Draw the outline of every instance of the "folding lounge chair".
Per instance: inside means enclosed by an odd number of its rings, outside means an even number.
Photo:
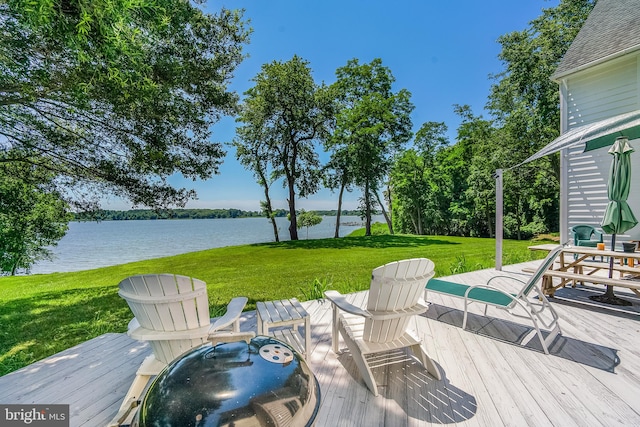
[[[393,262],[377,268],[373,270],[366,310],[348,303],[345,297],[336,291],[328,291],[323,294],[333,304],[333,321],[332,334],[333,352],[338,353],[339,334],[342,336],[367,386],[375,396],[379,395],[371,368],[376,367],[374,354],[409,347],[429,373],[440,381],[440,372],[422,347],[418,338],[408,331],[409,321],[416,315],[426,312],[427,307],[422,298],[425,283],[434,275],[434,263],[427,259],[421,258]]]
[[[170,274],[151,274],[128,277],[119,283],[119,295],[126,300],[135,317],[131,321],[128,326],[128,335],[135,339],[149,342],[153,353],[145,359],[136,373],[136,377],[123,402],[119,412],[110,425],[118,425],[136,404],[150,379],[157,374],[174,359],[193,348],[210,341],[215,345],[217,342],[248,341],[256,335],[252,332],[241,332],[239,326],[239,318],[247,301],[247,297],[238,297],[231,300],[224,315],[211,324],[206,283],[194,278]]]
[[[464,299],[464,315],[462,328],[466,328],[469,304],[476,302],[485,304],[485,317],[489,306],[505,310],[514,316],[527,319],[532,322],[534,329],[524,337],[520,344],[524,345],[537,333],[545,353],[549,354],[548,347],[561,332],[558,315],[542,292],[538,284],[541,280],[545,271],[549,269],[562,250],[562,246],[558,246],[549,253],[528,281],[524,281],[508,276],[496,276],[492,278],[485,284],[472,286],[431,278],[426,285],[426,293],[434,292]],[[514,281],[521,287],[517,294],[509,293],[491,286],[492,281],[499,278]],[[540,324],[551,331],[545,340],[542,334]],[[534,289],[537,291],[537,300],[529,296]],[[542,316],[545,311],[549,312],[546,318]],[[525,314],[521,314],[523,310]]]

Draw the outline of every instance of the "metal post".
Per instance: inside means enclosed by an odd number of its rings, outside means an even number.
[[[496,261],[496,270],[501,271],[502,269],[503,234],[503,169],[497,169],[494,176],[496,180],[496,222],[495,226],[496,254],[495,253]]]

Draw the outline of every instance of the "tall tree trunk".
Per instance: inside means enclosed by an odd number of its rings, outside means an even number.
[[[419,234],[418,231],[418,224],[415,215],[410,214],[408,215],[411,220],[411,221],[413,228],[414,234]]]
[[[487,218],[488,229],[489,233],[489,237],[492,238],[494,237],[492,222],[492,218],[490,206],[488,204],[485,206],[485,210]]]
[[[339,238],[340,221],[341,217],[341,209],[344,190],[346,186],[347,185],[343,182],[341,186],[339,194],[338,207],[336,218],[336,222],[334,238]]]
[[[287,156],[284,157],[289,159],[284,163],[285,175],[287,180],[289,196],[288,201],[290,224],[289,226],[290,240],[299,240],[297,226],[297,218],[295,206],[295,200],[296,196],[295,191],[295,178],[297,174],[296,165],[297,153],[298,153],[296,141],[292,141],[291,153]]]
[[[290,220],[289,231],[291,240],[299,240],[298,236],[297,227],[297,219],[295,207],[295,189],[294,185],[293,178],[288,179],[289,194],[288,203]]]
[[[368,179],[365,184],[364,194],[365,212],[365,236],[371,236],[371,197],[369,189],[369,184]]]
[[[267,217],[271,221],[274,233],[275,242],[279,242],[279,235],[276,221],[274,216],[271,202],[269,192],[269,185],[262,169],[258,167],[256,170],[258,172],[260,179],[263,184],[264,188],[265,199],[265,209]]]
[[[272,226],[274,233],[275,242],[279,242],[279,235],[277,225],[275,218],[273,214],[271,214],[270,218],[272,225]]]
[[[390,224],[393,224],[393,211],[392,194],[390,186],[390,182],[388,180],[387,184],[387,188],[385,200],[388,202],[389,214],[390,220]],[[391,229],[390,231],[392,235],[393,233],[393,229]]]
[[[520,198],[518,198],[518,202],[516,205],[516,218],[517,236],[517,240],[520,241],[522,236],[521,235],[521,231],[522,223],[521,216],[520,211],[521,213],[520,204]]]
[[[268,217],[272,224],[274,234],[275,242],[279,242],[279,235],[276,221],[274,216],[268,191],[268,187],[265,187],[265,198],[266,196],[265,208]]]
[[[394,234],[393,231],[392,223],[390,217],[389,217],[382,201],[377,191],[376,190],[375,196],[376,194],[376,199],[381,209],[386,221],[388,226],[389,232],[392,236]]]

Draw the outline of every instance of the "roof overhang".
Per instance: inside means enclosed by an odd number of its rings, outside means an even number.
[[[584,70],[592,68],[604,63],[610,63],[610,62],[634,53],[640,51],[640,44],[638,44],[627,48],[610,55],[606,56],[590,62],[564,71],[560,73],[554,73],[550,78],[553,82],[559,83],[565,78],[571,75],[579,72]]]
[[[575,128],[561,135],[539,151],[520,164],[524,164],[567,148],[571,148],[583,143],[585,144],[585,152],[608,146],[612,144],[618,136],[627,136],[630,140],[640,138],[640,109],[636,111],[619,115],[593,123]]]

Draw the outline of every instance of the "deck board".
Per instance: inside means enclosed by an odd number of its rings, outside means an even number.
[[[352,358],[341,341],[339,354],[334,354],[331,347],[331,304],[321,300],[303,302],[311,317],[311,354],[307,360],[321,387],[322,401],[316,420],[317,426],[423,426],[452,425],[469,427],[512,425],[553,426],[640,425],[637,397],[640,393],[640,299],[628,292],[615,292],[633,302],[633,306],[622,309],[592,304],[587,296],[605,290],[597,286],[558,289],[552,303],[559,314],[563,333],[550,348],[551,355],[545,355],[536,336],[524,346],[517,344],[532,327],[499,310],[490,309],[486,318],[481,305],[471,306],[467,330],[462,330],[463,301],[433,292],[428,294],[429,311],[416,319],[414,327],[422,338],[424,346],[441,371],[443,378],[438,382],[406,351],[387,364],[374,369],[380,395],[374,398],[361,379]],[[0,403],[70,403],[71,426],[102,426],[114,416],[143,358],[150,353],[149,345],[135,341],[123,334],[105,334],[0,378]],[[532,263],[505,267],[504,273],[490,269],[450,276],[447,280],[468,284],[481,283],[494,276],[504,274],[527,279],[521,269],[537,265]],[[256,312],[244,312],[241,321],[241,330],[256,330]],[[365,305],[367,292],[359,292],[347,296],[356,305]]]

